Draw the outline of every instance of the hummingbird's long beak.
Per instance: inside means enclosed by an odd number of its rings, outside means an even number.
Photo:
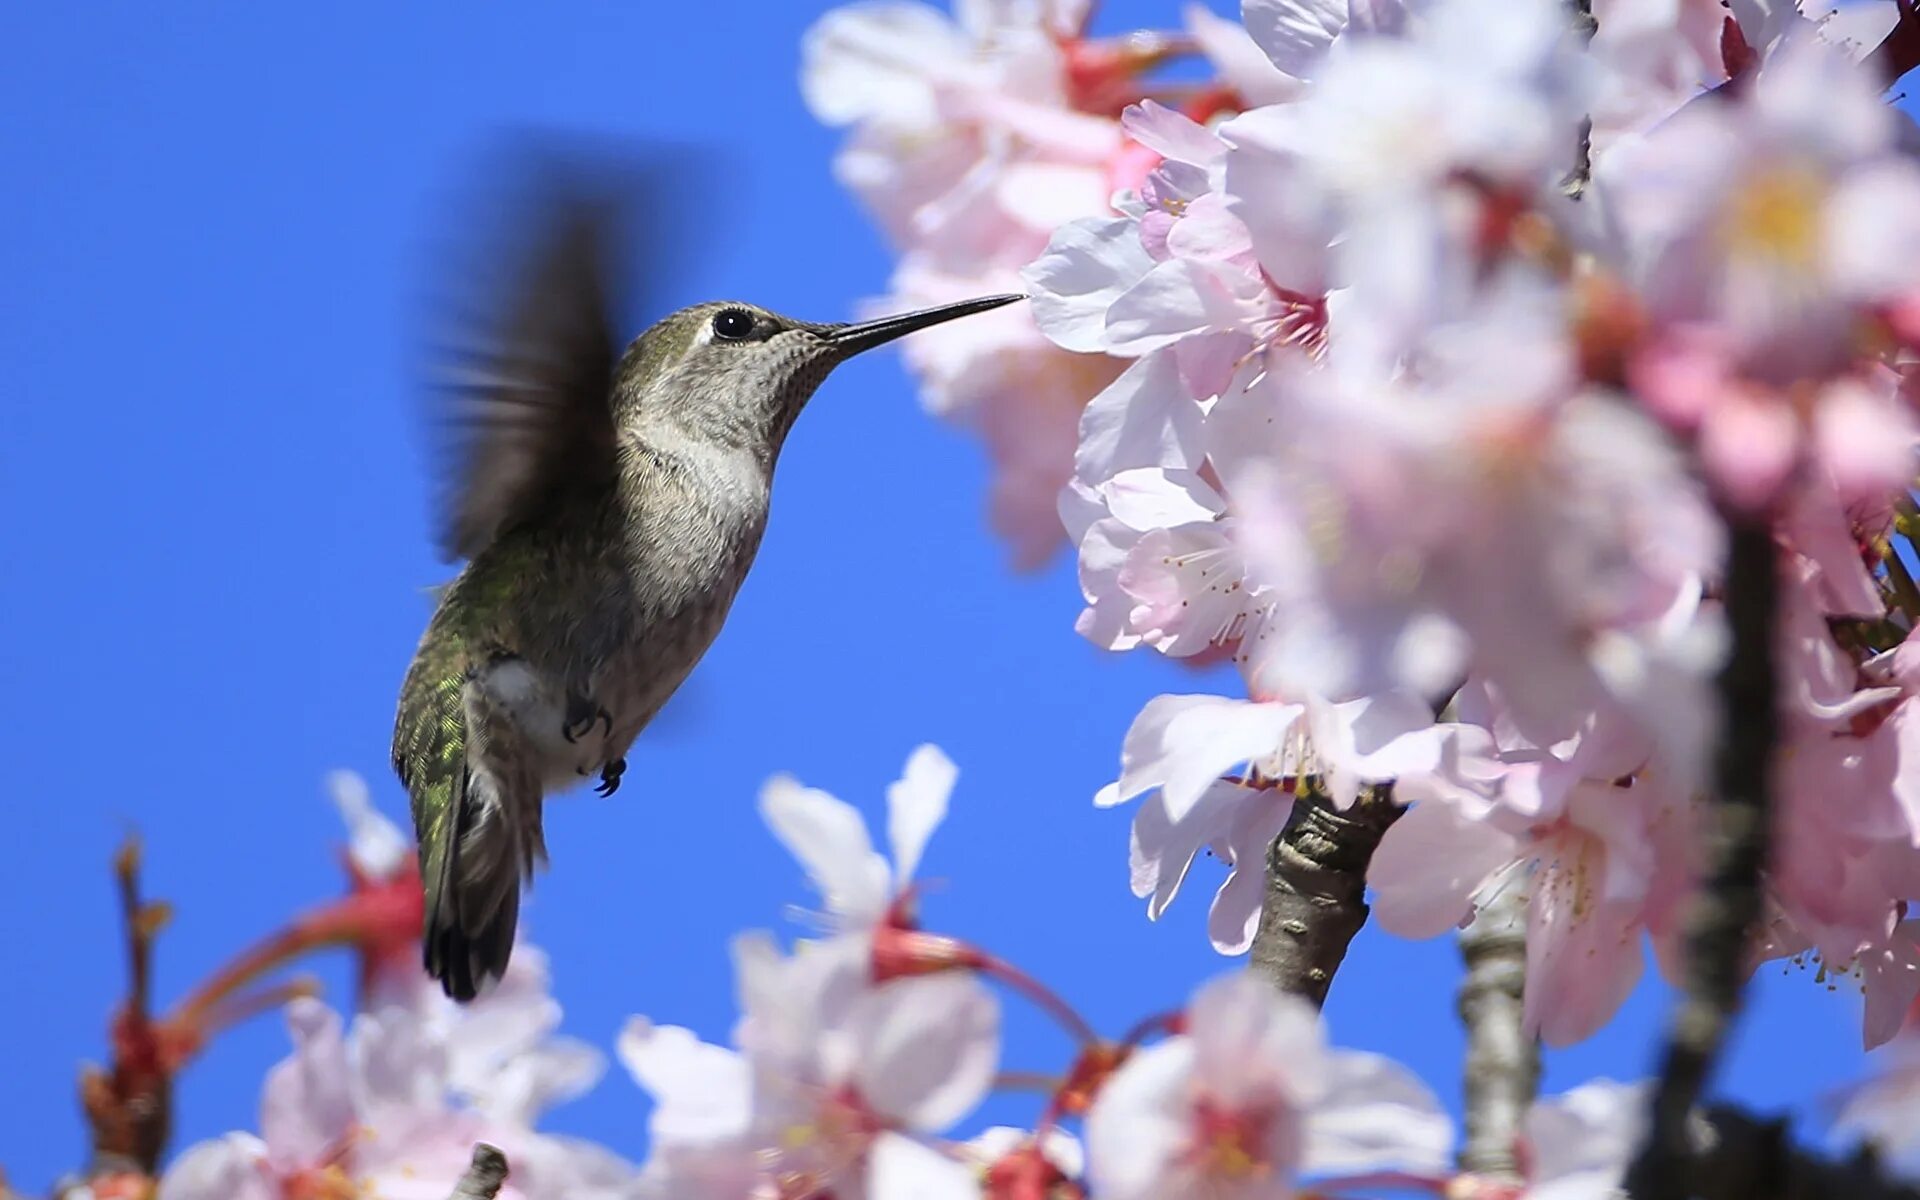
[[[903,314],[893,315],[864,322],[830,327],[823,335],[823,339],[844,355],[850,356],[889,342],[905,335],[940,323],[994,309],[1027,298],[1021,294],[1003,294],[968,300]]]

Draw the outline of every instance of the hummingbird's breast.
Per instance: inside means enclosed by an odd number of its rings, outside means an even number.
[[[618,757],[686,679],[718,635],[751,566],[764,533],[770,484],[767,467],[755,454],[690,441],[672,446],[650,446],[629,478],[627,543],[623,555],[629,588],[637,607],[627,638],[601,670],[595,697],[611,713],[613,727],[607,739],[610,757]]]

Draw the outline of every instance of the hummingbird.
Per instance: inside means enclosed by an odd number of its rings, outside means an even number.
[[[809,323],[745,301],[703,302],[667,315],[621,348],[609,296],[617,264],[611,207],[561,194],[521,225],[529,248],[507,285],[499,315],[456,360],[436,407],[448,451],[438,515],[442,555],[466,564],[443,590],[400,689],[392,746],[392,765],[409,794],[425,894],[423,965],[449,996],[464,1003],[505,972],[512,951],[522,887],[545,862],[543,798],[595,777],[602,796],[620,788],[630,745],[689,675],[717,636],[763,540],[776,461],[796,418],[831,370],[853,357],[916,331],[1025,299],[998,294],[857,323]]]

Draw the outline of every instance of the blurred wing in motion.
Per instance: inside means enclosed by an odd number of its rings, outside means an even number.
[[[428,394],[439,478],[436,532],[446,559],[470,558],[506,528],[532,518],[565,488],[603,486],[615,468],[615,438],[609,395],[616,362],[626,343],[641,297],[616,293],[617,281],[678,276],[678,248],[690,240],[669,238],[642,208],[672,178],[678,195],[697,156],[689,148],[591,143],[572,135],[522,134],[496,144],[466,173],[447,248],[433,277]]]

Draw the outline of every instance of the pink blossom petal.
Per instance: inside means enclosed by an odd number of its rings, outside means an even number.
[[[1169,1196],[1193,1195],[1192,1180],[1181,1173],[1180,1160],[1188,1144],[1189,1090],[1196,1054],[1189,1038],[1175,1038],[1137,1050],[1100,1090],[1084,1124],[1088,1177],[1095,1193],[1108,1200],[1165,1200]]]
[[[1843,503],[1884,503],[1889,496],[1900,494],[1913,482],[1920,464],[1915,452],[1920,436],[1911,412],[1888,393],[1850,380],[1828,386],[1814,414],[1814,452],[1830,475]]]
[[[1785,405],[1766,398],[1739,393],[1725,397],[1705,416],[1700,435],[1700,454],[1709,472],[1734,502],[1744,507],[1758,508],[1768,503],[1792,472],[1799,450],[1800,437],[1797,419]]]
[[[340,770],[328,773],[327,786],[349,830],[349,853],[357,869],[371,879],[386,879],[402,868],[413,856],[412,844],[395,823],[387,818],[374,807],[365,780],[355,772]]]
[[[910,753],[902,779],[888,786],[889,837],[893,853],[895,886],[902,889],[914,874],[930,836],[945,817],[949,798],[957,776],[957,767],[936,745],[923,744]]]
[[[1242,18],[1251,36],[1279,70],[1296,79],[1311,80],[1336,40],[1346,27],[1348,16],[1348,0],[1242,0]]]
[[[278,1171],[292,1171],[316,1164],[348,1135],[356,1120],[346,1045],[339,1016],[318,1000],[303,997],[288,1004],[285,1015],[295,1051],[269,1072],[263,1091],[261,1127],[270,1160]]]
[[[1294,705],[1253,703],[1206,695],[1163,695],[1150,700],[1135,720],[1123,743],[1121,779],[1098,796],[1095,803],[1114,804],[1158,785],[1163,791],[1167,812],[1176,821],[1185,815],[1213,781],[1233,765],[1272,754],[1304,711]]]
[[[1121,115],[1121,126],[1129,136],[1169,160],[1205,167],[1218,162],[1224,155],[1225,147],[1215,134],[1178,111],[1149,98],[1127,107]]]
[[[905,1126],[931,1132],[943,1130],[969,1113],[989,1092],[999,1060],[999,1009],[993,995],[973,976],[956,974],[899,979],[872,990],[857,1001],[848,1023],[856,1042],[856,1080],[862,1097],[880,1113]]]
[[[1539,867],[1536,874],[1527,941],[1527,987],[1523,1001],[1525,1027],[1553,1046],[1570,1045],[1593,1035],[1609,1020],[1632,991],[1645,968],[1636,905],[1599,901],[1570,863],[1564,868]]]
[[[1431,938],[1454,928],[1469,915],[1475,895],[1497,873],[1514,862],[1519,855],[1518,840],[1484,820],[1474,820],[1447,803],[1430,801],[1417,803],[1388,829],[1369,865],[1368,882],[1377,892],[1373,912],[1383,929],[1408,938]]]
[[[884,859],[873,850],[864,819],[855,808],[823,791],[804,787],[789,776],[777,775],[764,784],[760,799],[761,814],[778,839],[794,854],[820,891],[830,912],[852,919],[876,919],[888,902],[890,873]]]
[[[1650,1084],[1622,1084],[1612,1080],[1594,1080],[1563,1094],[1534,1102],[1524,1120],[1523,1144],[1530,1164],[1528,1200],[1596,1200],[1615,1191],[1644,1134]]]
[[[1266,890],[1266,855],[1273,841],[1283,830],[1292,811],[1293,797],[1279,788],[1264,788],[1244,797],[1233,817],[1224,846],[1218,847],[1231,869],[1210,904],[1207,927],[1210,941],[1217,953],[1234,956],[1247,952],[1256,932]]]
[[[656,1026],[643,1017],[631,1017],[620,1035],[616,1051],[638,1084],[655,1098],[649,1129],[656,1142],[705,1145],[724,1142],[745,1133],[750,1115],[750,1077],[747,1061],[734,1051],[705,1043],[685,1028]]]
[[[867,1195],[874,1197],[913,1197],[917,1200],[980,1200],[981,1192],[978,1176],[969,1165],[959,1162],[916,1140],[896,1134],[884,1133],[875,1141],[869,1153]]]
[[[1021,272],[1031,295],[1030,306],[1035,322],[1050,339],[1065,349],[1086,352],[1108,349],[1110,340],[1107,328],[1108,312],[1119,298],[1141,281],[1156,265],[1141,244],[1136,223],[1128,218],[1105,220],[1082,220],[1065,225],[1055,232],[1044,253]]]
[[[1089,402],[1079,420],[1079,442],[1073,461],[1078,478],[1096,484],[1129,469],[1152,467],[1187,471],[1199,466],[1203,414],[1199,406],[1181,390],[1173,352],[1157,352],[1141,358]]]
[[[1242,800],[1252,801],[1242,786],[1226,781],[1212,783],[1178,821],[1169,817],[1162,794],[1150,794],[1136,811],[1130,835],[1131,886],[1135,896],[1148,899],[1147,913],[1150,920],[1157,920],[1175,897],[1195,857],[1211,842],[1227,833]]]
[[[1313,1174],[1352,1175],[1375,1171],[1397,1170],[1445,1175],[1450,1165],[1454,1138],[1451,1122],[1433,1094],[1412,1072],[1383,1056],[1351,1051],[1334,1051],[1328,1058],[1325,1089],[1305,1111],[1305,1138],[1301,1171]]]
[[[1189,33],[1215,68],[1222,81],[1234,89],[1249,108],[1282,103],[1297,98],[1303,90],[1303,85],[1277,68],[1248,33],[1243,23],[1221,17],[1200,3],[1189,3],[1182,10],[1183,20]]]
[[[245,1133],[232,1133],[221,1138],[200,1142],[181,1153],[170,1165],[160,1180],[156,1200],[280,1200],[281,1189],[266,1166],[267,1150],[261,1139]]]
[[[935,118],[933,91],[923,69],[927,62],[960,61],[968,51],[954,26],[936,10],[919,3],[884,3],[834,8],[808,29],[802,41],[801,92],[816,118],[833,125],[873,118],[909,124],[930,124]]]

